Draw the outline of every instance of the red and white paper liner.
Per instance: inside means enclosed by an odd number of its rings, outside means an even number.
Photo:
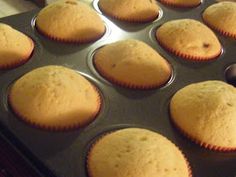
[[[45,124],[40,124],[32,120],[30,120],[30,118],[25,117],[12,106],[11,89],[10,90],[8,94],[8,102],[10,107],[17,117],[24,122],[32,126],[33,127],[38,128],[43,130],[52,131],[61,131],[74,130],[78,128],[82,128],[86,126],[94,120],[98,115],[101,109],[102,103],[101,95],[96,87],[92,85],[92,86],[94,90],[97,94],[98,95],[97,100],[97,106],[96,110],[91,116],[87,118],[87,121],[82,122],[75,124],[73,124],[65,126],[49,126]]]
[[[193,8],[198,6],[201,4],[201,0],[198,4],[191,4],[193,5],[187,4],[176,4],[175,1],[171,2],[167,0],[160,0],[160,2],[167,5],[172,7],[183,8]]]
[[[45,36],[50,39],[58,42],[67,43],[82,44],[92,42],[94,42],[98,40],[103,37],[106,32],[106,28],[104,24],[104,31],[99,35],[93,38],[89,38],[79,39],[74,40],[61,38],[54,36],[52,36],[45,31],[40,28],[37,24],[36,22],[38,21],[36,19],[35,26],[35,27],[39,33]]]
[[[24,64],[31,58],[34,48],[34,43],[32,39],[28,37],[29,40],[31,44],[31,49],[30,49],[28,54],[23,57],[20,60],[11,62],[6,61],[6,63],[2,64],[0,64],[0,70],[4,70],[11,69],[15,68]]]
[[[117,131],[118,130],[113,130],[113,131],[106,133],[105,133],[98,138],[97,139],[89,148],[88,152],[87,153],[86,165],[87,171],[89,177],[95,177],[92,173],[91,175],[91,170],[89,161],[90,161],[91,156],[91,152],[94,146],[102,139],[107,135],[111,134]],[[163,136],[166,139],[177,148],[182,155],[186,163],[188,169],[188,173],[189,173],[188,177],[192,177],[193,176],[192,174],[192,170],[189,162],[184,154],[179,148],[178,146],[177,146],[168,139],[167,138]]]
[[[210,23],[205,19],[203,18],[204,23],[208,26],[214,30],[227,37],[230,37],[236,40],[236,34],[235,34],[225,31],[219,27],[216,26]]]
[[[110,75],[107,75],[106,72],[93,61],[94,66],[98,73],[103,77],[112,83],[116,85],[118,85],[127,88],[131,89],[144,90],[160,88],[161,87],[168,83],[171,80],[172,76],[172,70],[170,64],[166,61],[170,69],[169,77],[165,80],[163,82],[155,83],[157,84],[137,85],[138,84],[124,82],[120,80],[118,80]],[[96,54],[95,53],[93,60],[95,60],[95,58]]]
[[[149,18],[142,19],[127,17],[123,17],[115,15],[106,11],[106,9],[104,9],[99,5],[99,1],[98,3],[98,6],[101,11],[106,15],[112,18],[122,21],[132,23],[146,23],[151,22],[158,18],[160,14],[160,10],[158,10],[158,13]]]
[[[156,38],[159,44],[168,51],[177,56],[190,61],[202,62],[206,61],[210,61],[215,60],[221,55],[223,50],[222,49],[222,45],[221,48],[217,54],[216,52],[216,54],[209,57],[204,57],[189,55],[176,50],[171,48],[163,43],[158,37],[158,35],[156,35]]]
[[[173,124],[180,133],[193,142],[199,145],[204,148],[211,150],[223,152],[229,152],[236,151],[236,147],[232,148],[233,147],[223,147],[214,145],[204,142],[203,142],[200,140],[196,138],[195,138],[181,128],[175,121],[172,117],[173,116],[169,116],[171,117],[171,120]]]

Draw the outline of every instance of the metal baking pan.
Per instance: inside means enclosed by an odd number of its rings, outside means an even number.
[[[192,62],[176,57],[165,50],[159,45],[155,38],[155,31],[161,24],[172,19],[191,18],[202,21],[201,14],[206,7],[215,2],[214,0],[203,1],[202,4],[195,8],[187,8],[183,9],[168,7],[158,2],[161,8],[161,17],[151,23],[135,24],[131,24],[108,18],[99,11],[96,0],[92,5],[103,19],[106,25],[106,34],[100,39],[95,42],[87,44],[73,44],[61,43],[50,40],[36,31],[34,24],[34,20],[39,10],[8,17],[0,19],[0,21],[8,24],[28,35],[35,41],[35,48],[31,59],[23,65],[17,68],[8,70],[0,71],[0,119],[1,131],[9,140],[13,141],[15,146],[20,149],[23,155],[47,177],[53,176],[62,177],[88,177],[86,170],[86,156],[90,145],[97,137],[105,132],[126,127],[140,127],[149,129],[160,133],[168,138],[177,145],[183,151],[190,163],[194,177],[236,177],[236,152],[217,152],[205,149],[187,139],[178,132],[170,122],[168,110],[170,99],[175,92],[185,86],[191,83],[208,80],[221,80],[226,81],[225,70],[230,66],[236,62],[236,40],[225,37],[216,32],[217,35],[223,47],[223,53],[217,60],[205,62]],[[11,110],[7,101],[8,89],[13,82],[24,74],[35,68],[46,65],[62,65],[73,69],[81,73],[97,86],[101,93],[103,100],[103,106],[97,118],[90,124],[83,128],[70,131],[58,132],[47,131],[35,128],[19,120]],[[173,68],[173,75],[171,81],[161,88],[149,90],[134,90],[120,87],[109,82],[102,78],[95,70],[92,59],[94,52],[100,47],[112,42],[129,38],[138,39],[144,41],[166,58]]]

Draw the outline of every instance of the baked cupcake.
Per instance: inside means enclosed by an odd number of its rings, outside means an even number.
[[[150,131],[145,129],[135,128],[128,128],[124,129],[118,130],[101,137],[97,142],[95,142],[92,146],[88,154],[87,162],[87,166],[88,172],[89,177],[126,177],[130,176],[135,177],[155,177],[159,176],[172,177],[191,177],[191,171],[189,167],[188,163],[183,155],[179,149],[171,142],[163,136],[155,132]]]
[[[188,1],[184,0],[159,0],[163,3],[171,6],[178,7],[194,7],[198,6],[201,2],[201,0],[186,0]]]
[[[157,88],[168,82],[171,76],[172,71],[169,63],[152,48],[145,43],[137,40],[132,39],[128,39],[112,43],[98,49],[94,56],[94,63],[95,67],[100,74],[107,79],[112,82],[121,86],[130,88],[143,89]]]
[[[0,69],[9,69],[24,64],[30,57],[34,48],[34,44],[32,40],[29,37],[22,33],[14,29],[10,26],[6,24],[0,23],[0,44],[1,42],[0,49]]]
[[[95,11],[86,4],[82,2],[74,0],[60,0],[47,6],[40,11],[36,19],[36,26],[39,31],[50,38],[59,41],[67,42],[82,43],[94,41],[102,37],[105,31],[105,26],[102,20]]]
[[[236,89],[232,86],[225,83],[221,81],[206,81],[198,83],[191,84],[179,90],[172,98],[170,104],[170,111],[171,117],[175,125],[179,128],[181,132],[194,141],[202,146],[213,150],[226,151],[236,150]]]
[[[23,120],[37,127],[50,130],[65,130],[84,126],[94,120],[100,108],[100,97],[95,87],[81,75],[73,70],[62,66],[46,66],[35,69],[24,75],[13,84],[9,93],[9,103],[14,112]]]
[[[165,23],[157,29],[156,33],[156,37],[159,43],[165,48],[176,55],[185,59],[204,61],[214,59],[221,54],[221,45],[215,34],[206,26],[198,21],[191,19],[182,19],[178,20],[173,20]]]
[[[217,3],[210,6],[204,11],[202,15],[204,20],[209,26],[223,34],[223,35],[235,38],[236,40],[236,2],[220,2],[222,3]]]
[[[131,22],[148,22],[152,21],[158,17],[160,9],[155,0],[99,0],[98,5],[102,12],[111,17],[118,19],[122,21]]]

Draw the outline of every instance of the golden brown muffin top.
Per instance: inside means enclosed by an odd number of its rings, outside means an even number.
[[[99,38],[104,34],[105,30],[105,26],[102,20],[96,12],[86,4],[82,2],[74,0],[60,0],[47,6],[40,11],[36,19],[36,25],[38,30],[50,38],[62,41],[69,42],[89,42],[95,40]]]
[[[98,4],[100,9],[106,14],[110,16],[124,21],[135,22],[146,22],[151,21],[158,17],[160,9],[155,0],[99,0]]]
[[[221,3],[217,3],[210,6],[204,11],[203,16],[204,21],[211,27],[215,29],[228,36],[234,37],[236,40],[236,2],[219,2]]]
[[[94,62],[96,67],[100,74],[112,81],[121,85],[133,88],[148,88],[157,87],[165,83],[170,79],[171,73],[171,68],[167,61],[155,51],[155,50],[145,43],[141,41],[132,39],[128,39],[112,43],[105,46],[97,50],[94,57]]]
[[[77,72],[68,68],[60,66],[46,66],[35,69],[24,75],[14,83],[10,90],[9,99],[10,104],[16,114],[25,121],[36,126],[48,129],[66,129],[84,125],[92,121],[100,108],[100,97],[93,85]]]
[[[88,155],[88,170],[89,176],[94,177],[125,177],[129,176],[136,177],[179,177],[190,177],[190,174],[186,160],[183,155],[177,147],[167,139],[163,136],[155,132],[150,131],[145,129],[135,128],[127,128],[125,129],[118,130],[101,137],[92,147]]]
[[[178,20],[172,20],[165,23],[157,29],[156,34],[157,39],[164,47],[178,56],[189,59],[202,60],[207,60],[212,59],[220,55],[221,51],[221,45],[214,32],[205,25],[198,21],[191,19],[180,19]]]
[[[171,100],[170,107],[171,117],[178,127],[195,140],[201,143],[209,144],[217,147],[226,148],[236,148],[236,89],[232,86],[225,83],[221,81],[206,81],[188,85],[181,89],[173,96]]]
[[[29,37],[22,33],[14,29],[10,26],[6,24],[0,23],[0,68],[10,68],[22,63],[26,61],[30,56],[34,48],[34,46],[33,42]]]

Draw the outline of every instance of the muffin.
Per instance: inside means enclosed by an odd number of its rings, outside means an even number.
[[[24,75],[15,82],[10,89],[9,94],[9,103],[12,109],[16,114],[20,118],[26,122],[41,128],[51,130],[65,130],[84,126],[94,120],[100,108],[100,97],[95,87],[81,75],[73,70],[62,66],[46,66],[35,69]]]
[[[172,177],[191,177],[191,171],[189,167],[188,163],[183,155],[179,149],[171,142],[163,136],[155,132],[150,131],[145,129],[135,128],[126,128],[109,133],[102,137],[96,142],[92,146],[88,154],[87,163],[87,168],[89,177],[126,177],[130,176],[135,177],[155,177],[159,176]]]
[[[170,110],[171,118],[178,129],[188,137],[197,143],[206,148],[222,151],[227,151],[236,150],[236,89],[232,86],[225,83],[221,81],[207,81],[198,83],[191,84],[179,90],[172,98],[170,104]]]
[[[14,29],[10,26],[6,24],[0,23],[0,44],[1,42],[0,49],[0,69],[9,69],[24,64],[30,57],[32,53],[34,48],[34,44],[32,40],[29,37],[22,33]]]
[[[158,17],[160,9],[155,0],[117,0],[99,0],[98,5],[102,12],[111,17],[118,19],[122,21],[131,22],[148,22],[152,21]]]
[[[203,20],[211,27],[221,33],[226,36],[232,37],[236,39],[236,2],[220,2],[222,3],[217,3],[210,6],[203,12],[202,17],[203,15]]]
[[[94,63],[95,67],[100,74],[107,79],[112,82],[121,86],[130,88],[145,89],[155,88],[159,87],[168,82],[171,76],[172,71],[169,63],[152,48],[144,42],[132,39],[128,39],[112,43],[102,47],[97,50],[94,56]]]
[[[102,37],[105,31],[105,26],[102,20],[95,11],[86,4],[82,2],[74,0],[60,0],[47,6],[41,10],[37,16],[36,21],[36,28],[43,34],[47,36],[52,39],[59,41],[68,42],[82,43],[94,41]]]
[[[157,29],[156,33],[156,37],[159,43],[165,48],[177,56],[181,57],[185,59],[204,61],[214,59],[221,54],[222,48],[221,50],[221,45],[215,34],[206,26],[198,21],[191,19],[180,19],[178,20],[173,20],[165,23]]]
[[[184,0],[160,0],[162,3],[176,7],[194,7],[198,6],[201,2],[201,0],[186,0],[188,1]]]

